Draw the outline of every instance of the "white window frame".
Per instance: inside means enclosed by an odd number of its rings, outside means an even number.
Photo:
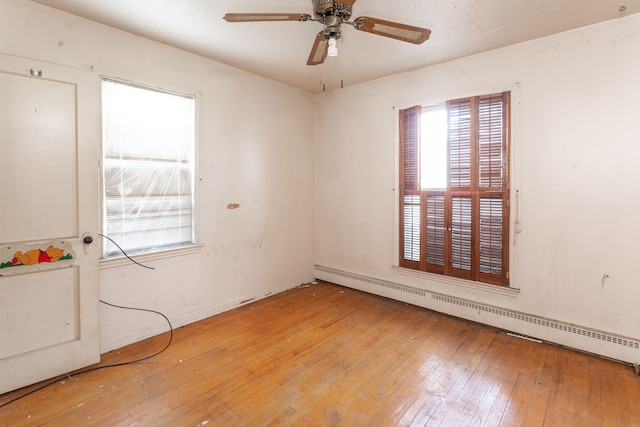
[[[202,245],[198,243],[198,210],[199,204],[197,183],[198,169],[198,156],[199,102],[200,94],[192,90],[170,86],[137,78],[133,79],[126,76],[113,76],[113,72],[108,75],[101,75],[99,82],[101,89],[104,81],[113,82],[133,87],[167,94],[192,98],[194,103],[193,144],[191,148],[191,162],[190,166],[192,199],[191,214],[191,242],[143,249],[138,251],[133,251],[136,259],[141,262],[158,259],[183,255],[200,251]],[[100,263],[100,268],[109,268],[129,264],[131,262],[121,253],[115,253],[104,257],[104,241],[101,247],[102,257]],[[106,199],[104,175],[104,150],[101,150],[102,167],[101,196],[101,233],[109,236],[105,230],[106,224]]]

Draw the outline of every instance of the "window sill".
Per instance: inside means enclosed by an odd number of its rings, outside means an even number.
[[[471,281],[430,273],[409,269],[394,265],[390,268],[396,273],[428,280],[441,283],[447,285],[452,285],[467,289],[483,291],[489,293],[502,295],[512,297],[518,297],[520,290],[519,288],[500,286]]]
[[[137,262],[144,264],[147,262],[167,258],[171,258],[200,252],[204,244],[193,244],[176,248],[167,249],[155,252],[133,255],[130,256]],[[131,265],[136,265],[124,255],[115,257],[102,258],[99,263],[100,270],[124,266]]]

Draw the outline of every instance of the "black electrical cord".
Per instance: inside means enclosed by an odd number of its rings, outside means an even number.
[[[113,304],[100,300],[101,303],[115,308],[140,311],[148,312],[157,314],[163,317],[168,322],[170,334],[169,340],[163,348],[154,354],[131,361],[94,367],[83,370],[62,375],[54,380],[13,399],[0,405],[0,409],[1,409],[10,404],[45,388],[57,383],[61,380],[68,377],[75,376],[102,369],[134,364],[157,356],[165,351],[169,347],[172,342],[173,336],[173,328],[169,319],[164,314],[154,310],[130,307],[121,306]]]
[[[0,410],[12,403],[59,382],[61,380],[72,375],[79,375],[102,369],[127,365],[137,363],[157,356],[165,351],[170,345],[173,339],[173,328],[171,323],[167,316],[158,311],[147,309],[122,306],[110,303],[100,299],[100,303],[116,308],[130,310],[147,312],[157,314],[163,317],[168,324],[170,333],[169,340],[163,348],[154,354],[131,361],[94,367],[79,371],[70,373],[63,375],[28,392],[23,395],[16,397],[0,405]],[[121,252],[130,260],[137,265],[150,269],[154,269],[153,267],[149,267],[139,263],[129,257],[129,256],[117,243],[110,238],[101,234],[98,234],[102,237],[106,238],[116,245]]]
[[[147,356],[131,361],[114,364],[91,368],[87,370],[79,372],[78,374],[92,371],[105,368],[112,367],[127,365],[140,362],[157,356],[165,351],[169,347],[172,342],[173,336],[173,328],[171,323],[167,316],[162,313],[158,311],[147,309],[131,307],[121,306],[110,303],[103,300],[99,300],[101,303],[115,308],[131,310],[147,312],[157,314],[163,317],[166,321],[169,327],[170,336],[168,341],[166,345],[162,349],[155,353],[151,355]]]
[[[149,269],[156,269],[153,267],[147,266],[140,263],[131,258],[114,240],[107,236],[102,234],[97,234],[100,236],[107,239],[113,243],[130,261],[142,267]]]

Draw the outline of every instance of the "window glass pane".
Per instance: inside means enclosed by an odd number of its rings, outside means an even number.
[[[157,91],[108,80],[102,82],[103,114],[103,132],[104,234],[114,240],[127,252],[140,252],[192,243],[194,239],[193,216],[194,193],[193,188],[193,159],[195,136],[195,98]],[[107,239],[104,248],[104,256],[115,254],[119,250]]]
[[[423,107],[420,119],[420,176],[422,189],[445,189],[447,181],[447,117],[445,104],[441,104]]]

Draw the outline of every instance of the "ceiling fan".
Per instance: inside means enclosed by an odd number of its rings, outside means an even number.
[[[357,30],[416,44],[421,44],[429,38],[431,31],[427,29],[365,16],[358,17],[351,21],[352,7],[356,0],[312,0],[315,18],[308,14],[292,13],[228,13],[222,18],[229,22],[300,21],[300,22],[313,21],[323,23],[324,29],[317,34],[306,65],[315,65],[322,64],[327,56],[335,56],[337,52],[336,40],[342,36],[341,24],[347,24],[352,26]]]

